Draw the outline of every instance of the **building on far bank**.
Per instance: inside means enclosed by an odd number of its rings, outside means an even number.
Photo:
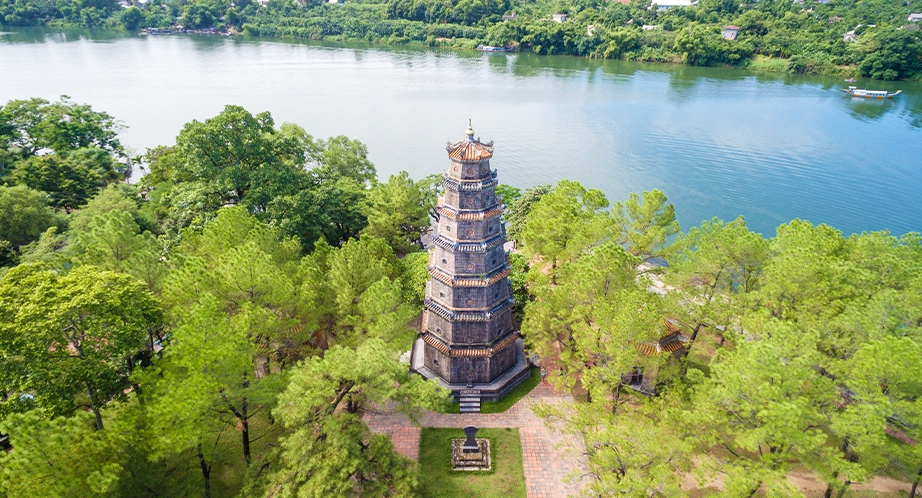
[[[553,13],[552,19],[554,22],[561,23],[567,21],[568,17],[568,15],[564,13],[558,12],[554,14]]]
[[[679,7],[688,7],[693,5],[697,5],[697,0],[654,0],[654,1],[650,8],[652,9],[655,4],[657,11],[664,11],[672,8]]]
[[[911,22],[918,22],[922,21],[922,13],[910,13],[907,19]]]
[[[722,37],[727,40],[734,40],[738,37],[739,27],[731,25],[724,27],[722,33]]]
[[[511,12],[513,13],[503,15],[503,21],[506,22],[515,20],[517,16],[515,12]]]

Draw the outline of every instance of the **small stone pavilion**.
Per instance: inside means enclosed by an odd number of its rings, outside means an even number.
[[[430,252],[428,268],[430,277],[427,283],[421,332],[414,345],[411,356],[411,370],[451,390],[464,412],[480,410],[480,401],[496,401],[527,379],[530,373],[519,332],[514,329],[511,288],[507,277],[511,269],[504,248],[506,238],[501,199],[496,196],[497,174],[490,167],[490,159],[493,155],[493,144],[480,142],[469,125],[464,140],[448,144],[449,168],[443,175],[444,194],[438,201],[439,222]]]

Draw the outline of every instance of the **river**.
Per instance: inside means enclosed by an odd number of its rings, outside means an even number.
[[[317,137],[344,135],[364,141],[382,179],[403,169],[418,179],[446,167],[445,141],[460,139],[470,118],[481,139],[495,141],[494,165],[502,182],[523,188],[567,178],[601,190],[613,201],[626,198],[629,192],[657,188],[664,190],[676,207],[683,230],[714,216],[729,220],[743,214],[753,229],[772,237],[776,226],[795,217],[832,225],[846,233],[887,229],[896,234],[922,230],[922,83],[858,81],[859,88],[902,89],[904,94],[891,101],[863,101],[844,96],[840,78],[786,75],[740,70],[518,54],[486,54],[446,50],[182,35],[148,37],[25,29],[0,34],[0,102],[36,96],[55,100],[61,93],[110,113],[124,122],[123,142],[136,152],[161,144],[171,144],[184,123],[213,116],[226,104],[240,104],[252,112],[270,111],[278,124],[290,120]]]

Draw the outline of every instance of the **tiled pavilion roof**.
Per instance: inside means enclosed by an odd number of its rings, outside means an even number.
[[[493,142],[483,143],[474,138],[474,133],[472,128],[469,124],[467,131],[467,138],[455,143],[449,143],[446,149],[450,158],[458,161],[467,162],[475,162],[490,158],[493,154]]]
[[[654,342],[648,342],[638,343],[636,346],[639,352],[646,356],[655,356],[664,353],[672,353],[684,347],[685,343],[690,339],[682,334],[679,325],[670,319],[665,319],[663,323],[667,333]]]

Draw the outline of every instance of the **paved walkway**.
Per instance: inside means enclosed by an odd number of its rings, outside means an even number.
[[[487,428],[518,428],[521,441],[527,498],[563,498],[575,493],[583,483],[575,482],[565,482],[565,478],[574,471],[585,472],[584,447],[578,438],[566,435],[546,426],[543,420],[532,412],[530,405],[535,402],[558,403],[570,397],[557,391],[544,381],[525,397],[504,413],[494,414],[444,414],[428,412],[420,419],[424,427],[459,428],[469,425]],[[413,425],[401,414],[365,414],[365,421],[373,432],[389,434],[397,451],[413,460],[418,460],[420,434],[421,429]]]

